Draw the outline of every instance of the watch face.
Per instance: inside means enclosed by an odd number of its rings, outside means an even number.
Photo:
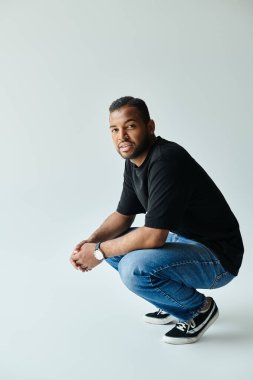
[[[101,251],[99,250],[95,250],[94,254],[97,259],[100,260],[104,259],[104,257]]]

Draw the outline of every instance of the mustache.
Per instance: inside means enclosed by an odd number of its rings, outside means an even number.
[[[128,140],[127,141],[123,141],[119,144],[118,145],[119,148],[123,146],[124,145],[129,144],[133,144],[133,142]]]

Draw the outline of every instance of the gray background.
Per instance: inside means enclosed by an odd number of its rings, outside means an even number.
[[[222,378],[247,380],[252,378],[252,269],[252,133],[253,1],[173,1],[151,0],[67,1],[47,0],[43,1],[0,1],[0,92],[1,238],[0,243],[1,255],[0,378],[6,380],[26,380],[105,379],[153,378],[202,379]],[[144,98],[157,125],[156,134],[183,145],[212,177],[226,198],[239,222],[245,246],[245,258],[239,276],[226,287],[205,293],[214,297],[220,309],[220,318],[198,343],[193,345],[175,346],[162,343],[161,338],[169,327],[144,324],[141,319],[144,313],[154,310],[153,306],[129,292],[120,281],[116,272],[105,263],[88,273],[76,272],[68,260],[74,245],[86,237],[115,209],[121,192],[124,162],[114,150],[108,128],[108,107],[113,100],[126,94]],[[135,225],[141,225],[144,218],[140,215]]]

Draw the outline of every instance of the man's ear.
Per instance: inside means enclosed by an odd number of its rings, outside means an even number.
[[[148,125],[148,129],[151,135],[153,135],[155,130],[155,124],[154,120],[150,119],[148,122],[147,127]]]

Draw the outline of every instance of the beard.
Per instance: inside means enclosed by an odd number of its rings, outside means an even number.
[[[142,141],[139,144],[134,150],[131,154],[126,157],[127,156],[122,155],[122,154],[118,149],[118,152],[121,156],[122,158],[126,159],[134,159],[138,157],[140,155],[147,150],[150,145],[151,140],[147,132],[143,137]]]

